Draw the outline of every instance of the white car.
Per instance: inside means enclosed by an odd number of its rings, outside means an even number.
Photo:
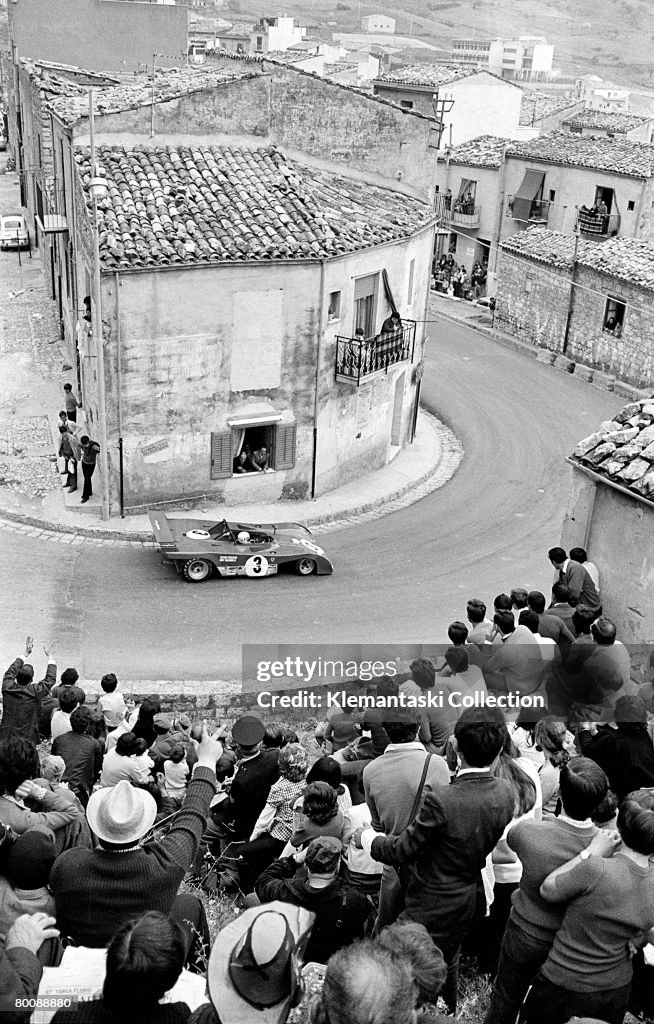
[[[17,248],[29,248],[30,244],[29,234],[26,221],[24,216],[19,214],[13,214],[0,217],[0,249]]]

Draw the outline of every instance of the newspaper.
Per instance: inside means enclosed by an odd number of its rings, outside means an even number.
[[[106,950],[83,947],[66,947],[60,966],[55,968],[49,967],[44,968],[38,994],[38,998],[72,997],[80,1001],[87,1001],[101,996],[105,975]],[[207,1001],[205,978],[184,969],[177,983],[162,999],[162,1003],[184,1001],[192,1012]],[[57,1008],[35,1009],[31,1018],[32,1024],[50,1024]]]

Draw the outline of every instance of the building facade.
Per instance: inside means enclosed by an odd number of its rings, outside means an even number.
[[[391,34],[395,32],[396,23],[395,19],[383,14],[376,14],[363,17],[361,21],[363,31],[369,33],[387,33]]]
[[[250,45],[249,52],[256,54],[264,54],[275,51],[284,52],[302,41],[306,33],[306,29],[298,25],[292,17],[264,17],[254,28],[250,36]]]
[[[533,82],[549,82],[552,76],[552,69],[554,49],[544,37],[523,36],[517,39],[507,40],[501,38],[489,39],[455,39],[452,44],[451,57],[453,61],[485,69],[496,75],[512,81]]]
[[[101,310],[91,301],[91,316],[102,319],[111,509],[135,510],[147,504],[207,495],[233,503],[268,501],[317,495],[388,462],[413,436],[419,394],[434,226],[430,205],[364,181],[349,179],[291,160],[274,147],[205,147],[99,146],[96,158],[108,184],[107,198],[100,203],[98,233],[101,264]],[[88,149],[75,150],[78,288],[93,297],[93,228],[88,191],[90,168]],[[91,432],[98,424],[99,393],[95,359],[88,336],[79,336],[82,385]],[[270,454],[270,473],[238,473],[234,464],[240,452],[264,446]],[[392,330],[385,323],[394,309],[400,313],[402,327]]]
[[[654,388],[654,246],[647,241],[630,238],[612,238],[602,242],[593,242],[556,233],[544,228],[534,227],[501,243],[496,292],[497,321],[503,329],[552,352],[640,388]]]
[[[574,546],[582,546],[599,569],[603,609],[616,625],[619,639],[625,643],[650,645],[645,654],[645,664],[654,641],[654,510],[654,398],[631,403],[616,414],[613,421],[601,424],[598,431],[581,441],[568,461],[572,467],[570,495],[561,540],[566,550]]]

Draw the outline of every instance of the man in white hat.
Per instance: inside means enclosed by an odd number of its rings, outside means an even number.
[[[144,840],[155,821],[157,810],[155,800],[146,790],[133,786],[126,780],[93,793],[87,807],[88,823],[100,843],[96,850],[70,850],[56,860],[50,879],[60,930],[78,944],[96,948],[104,946],[123,923],[149,910],[170,914],[181,922],[189,938],[189,952],[199,932],[201,941],[208,940],[206,918],[200,901],[190,894],[178,895],[179,886],[195,857],[206,822],[210,802],[216,790],[215,766],[223,751],[222,743],[210,735],[204,722],[196,767],[183,804],[166,836],[154,843]]]
[[[291,1008],[298,1003],[302,995],[300,971],[315,916],[303,908],[276,901],[244,911],[220,931],[212,948],[207,971],[207,985],[212,1006],[220,1021],[232,1024],[284,1024]],[[193,1017],[199,1021],[215,1020],[210,1005],[199,1007]]]

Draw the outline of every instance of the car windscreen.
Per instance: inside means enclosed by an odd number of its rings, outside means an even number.
[[[227,522],[224,520],[212,527],[209,531],[212,540],[218,540],[223,539],[228,540],[233,539],[233,537]]]
[[[4,218],[2,222],[2,227],[5,229],[17,231],[23,228],[23,221],[19,218]]]

